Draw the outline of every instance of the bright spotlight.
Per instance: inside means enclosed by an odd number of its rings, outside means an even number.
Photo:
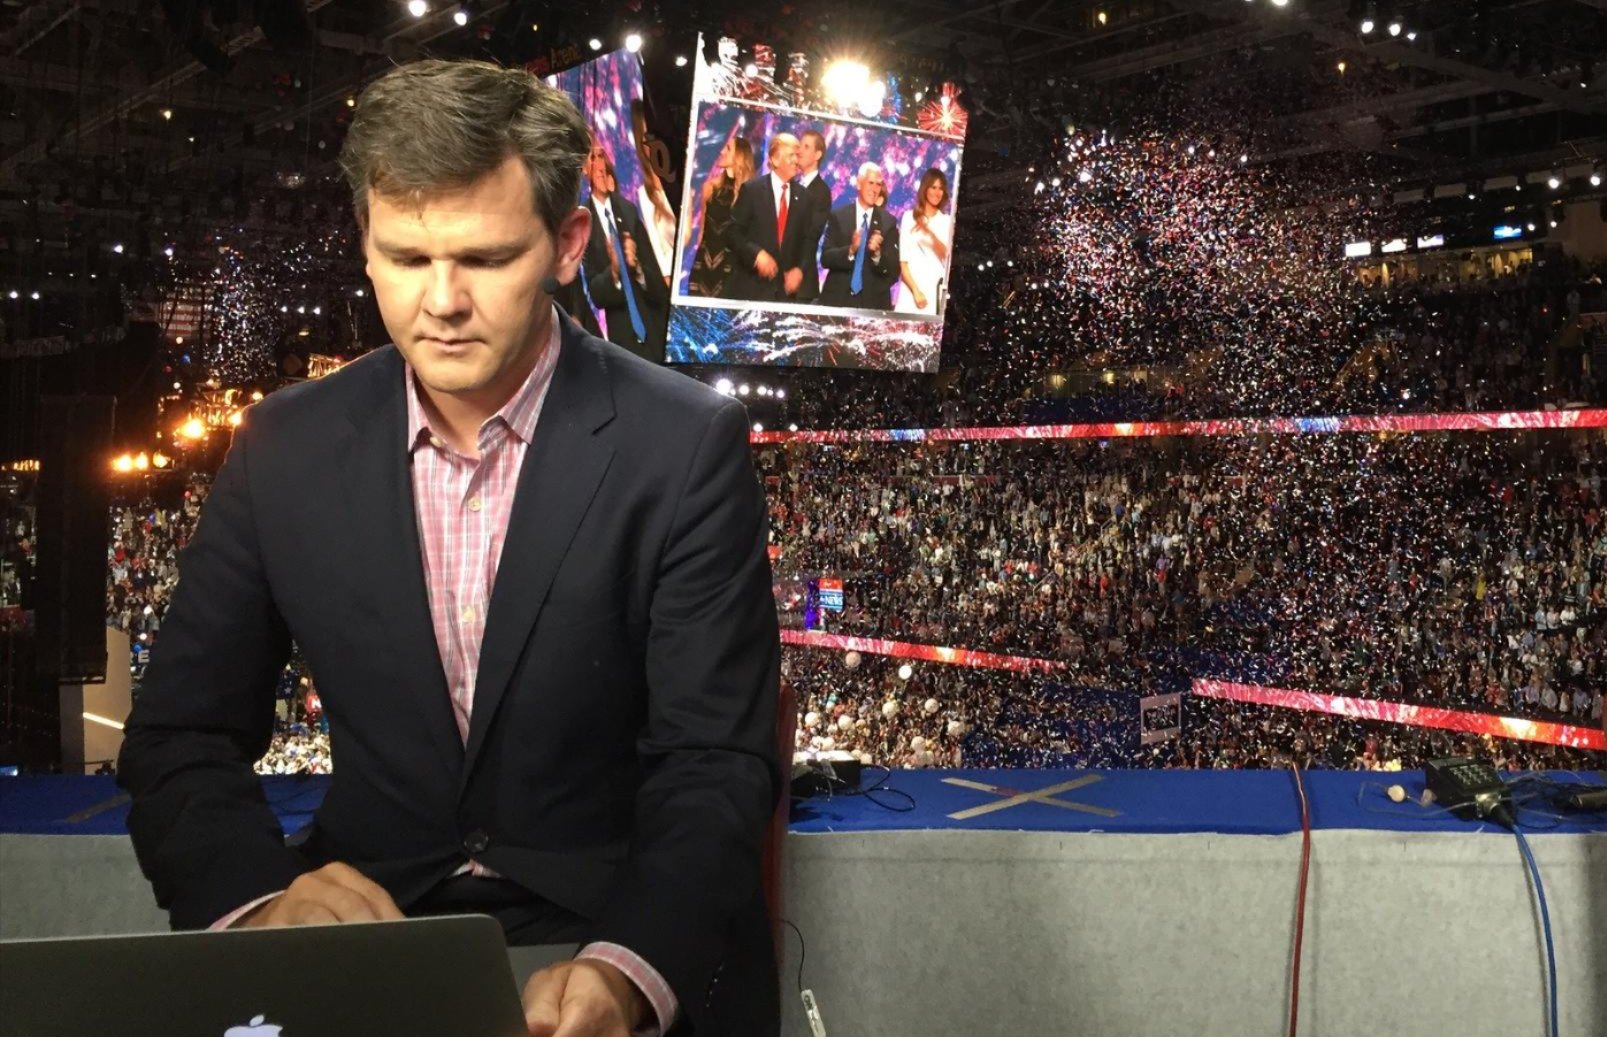
[[[467,11],[461,7],[453,14],[453,20],[456,25],[460,27],[466,26],[469,20],[469,16]]]
[[[134,467],[134,462],[131,455],[125,454],[118,457],[112,462],[112,466],[115,471],[122,473],[126,473],[132,471]]]
[[[161,115],[164,120],[170,121],[173,116],[173,111],[169,108],[165,108],[161,110]]]
[[[1599,171],[1590,173],[1589,182],[1592,187],[1600,187],[1603,179],[1601,174]]]
[[[422,18],[428,11],[428,6],[425,0],[411,0],[408,4],[407,9],[412,16],[416,18]]]
[[[756,433],[761,433],[764,431],[764,427],[762,423],[757,422],[752,426],[752,431]]]
[[[1414,42],[1417,38],[1417,32],[1415,31],[1407,31],[1406,36],[1408,42]]]
[[[727,395],[731,395],[734,387],[732,381],[728,378],[721,377],[716,383],[715,387],[718,392]]]
[[[858,108],[861,114],[867,118],[875,116],[881,112],[886,95],[886,84],[881,80],[874,80],[865,85],[858,102]]]
[[[1376,28],[1375,21],[1371,18],[1364,18],[1360,24],[1360,30],[1363,35],[1371,34]]]
[[[595,37],[588,40],[588,45],[592,51],[600,51],[603,45],[601,40]]]
[[[688,63],[688,58],[684,55],[676,55],[675,62],[676,67],[685,67]]]
[[[634,32],[630,32],[625,39],[625,46],[628,51],[632,53],[638,53],[641,49],[643,45],[643,40],[641,34]]]
[[[1388,34],[1392,37],[1397,37],[1401,34],[1403,27],[1401,23],[1397,21],[1393,21],[1388,24],[1387,28]]]
[[[861,62],[845,59],[840,59],[831,63],[825,71],[822,84],[828,99],[842,108],[857,103],[864,94],[870,78],[868,68]]]
[[[1287,6],[1290,0],[1272,0],[1273,6],[1282,8]]]
[[[751,386],[747,383],[742,383],[738,388],[738,394],[745,397],[749,395],[751,391]]]
[[[1550,189],[1555,190],[1561,186],[1561,181],[1560,176],[1554,173],[1548,177],[1547,184]]]

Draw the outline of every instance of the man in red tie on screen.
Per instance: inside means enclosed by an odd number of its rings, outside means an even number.
[[[328,377],[275,393],[250,410],[216,479],[128,725],[118,775],[134,799],[128,825],[140,863],[176,928],[320,924],[475,911],[496,917],[512,944],[578,943],[577,958],[535,974],[523,994],[531,1034],[582,1037],[672,1034],[775,1035],[780,1027],[774,951],[760,883],[761,844],[780,790],[775,741],[779,654],[762,493],[752,468],[745,409],[702,385],[583,333],[551,300],[576,274],[592,228],[578,197],[589,133],[571,102],[529,74],[481,62],[426,61],[393,69],[362,94],[342,154],[377,303],[393,341]],[[276,684],[294,641],[314,672],[338,765],[312,828],[300,845],[288,846],[251,766],[270,745]]]
[[[772,137],[768,151],[768,171],[744,184],[733,206],[731,235],[736,263],[724,291],[725,298],[772,302],[797,302],[804,278],[802,258],[810,228],[811,205],[802,197],[794,180],[798,170],[799,140],[791,134],[779,133]]]

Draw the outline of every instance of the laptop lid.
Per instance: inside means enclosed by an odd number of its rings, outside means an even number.
[[[172,1034],[200,1037],[414,1037],[525,1037],[528,1032],[500,926],[488,916],[467,915],[342,925],[0,942],[0,1037]]]

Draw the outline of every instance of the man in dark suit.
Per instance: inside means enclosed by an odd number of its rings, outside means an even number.
[[[823,230],[832,210],[833,196],[830,183],[818,170],[824,154],[825,144],[823,133],[813,129],[800,134],[798,151],[799,155],[798,191],[810,205],[810,216],[800,261],[803,276],[797,296],[798,302],[816,302],[820,293],[820,276],[818,258]]]
[[[586,163],[590,192],[587,204],[592,214],[592,227],[583,263],[591,300],[605,313],[607,339],[653,362],[663,360],[669,297],[669,293],[638,209],[631,201],[618,196],[614,165],[601,144],[595,138]]]
[[[768,151],[768,171],[743,185],[733,206],[731,239],[735,255],[733,272],[726,282],[723,298],[772,302],[796,302],[805,277],[801,263],[810,224],[810,205],[799,197],[794,179],[798,169],[798,138],[780,132],[771,139]]]
[[[781,788],[776,743],[779,656],[763,501],[747,442],[748,417],[740,404],[580,331],[550,300],[577,273],[591,230],[578,193],[588,134],[572,104],[531,75],[487,63],[432,60],[398,67],[365,90],[342,153],[377,302],[393,341],[333,375],[273,394],[250,410],[211,489],[127,729],[118,775],[133,800],[128,827],[141,865],[176,928],[318,924],[480,911],[499,919],[511,943],[581,943],[578,957],[535,973],[523,994],[531,1034],[618,1037],[636,1033],[777,1035],[779,1008],[774,948],[759,880],[761,848]],[[294,641],[316,678],[338,767],[307,838],[289,846],[251,768],[271,742],[276,684]]]
[[[898,225],[880,203],[883,187],[883,173],[877,164],[867,162],[861,166],[856,182],[857,195],[854,201],[834,209],[828,221],[821,259],[828,271],[820,299],[823,304],[855,308],[888,310],[892,308],[892,287],[899,276]]]

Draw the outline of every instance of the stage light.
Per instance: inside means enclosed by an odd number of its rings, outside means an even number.
[[[1403,27],[1399,21],[1391,21],[1387,27],[1388,34],[1392,37],[1397,37],[1401,34]]]
[[[828,99],[838,106],[843,107],[856,103],[863,95],[869,80],[869,71],[863,63],[847,59],[838,59],[830,64],[825,71],[822,80],[822,85]]]
[[[738,394],[745,397],[749,395],[752,387],[747,383],[743,383],[738,386]]]
[[[125,250],[123,243],[115,243],[112,247],[112,251],[117,254],[123,254]]]
[[[685,67],[688,63],[688,58],[684,55],[676,55],[675,62],[676,67]]]
[[[592,51],[600,51],[603,45],[601,40],[595,37],[588,40],[588,45]]]
[[[779,389],[775,391],[775,396],[779,399],[786,399],[786,391],[783,389]]]
[[[1105,26],[1108,21],[1108,17],[1105,11],[1102,10],[1097,12],[1096,17],[1097,23],[1101,26]]]
[[[461,7],[453,13],[453,20],[456,25],[460,27],[466,26],[469,20],[469,13]]]
[[[231,427],[239,427],[242,423],[243,419],[242,412],[238,411],[234,411],[229,416],[228,422]]]
[[[150,462],[148,455],[142,452],[134,457],[133,465],[136,470],[143,471],[148,470]]]
[[[348,108],[355,108],[357,102],[355,96],[347,96],[345,103]]]
[[[1553,190],[1559,189],[1562,183],[1561,174],[1553,172],[1548,178],[1547,183],[1548,187]]]
[[[1238,160],[1239,164],[1243,165],[1247,164],[1248,158],[1247,153],[1241,153]]]
[[[164,120],[171,121],[173,114],[172,109],[168,108],[161,109],[161,115]]]
[[[176,436],[183,439],[198,440],[206,436],[206,429],[200,419],[192,417],[175,429]]]
[[[858,108],[861,114],[868,118],[878,115],[883,107],[886,95],[886,83],[881,80],[871,80],[864,88],[858,102]]]
[[[1410,42],[1414,42],[1417,38],[1417,32],[1415,30],[1406,32],[1406,39]]]
[[[1273,6],[1281,8],[1287,6],[1290,0],[1272,0]]]
[[[172,246],[167,246],[163,249],[165,257],[172,258],[174,255],[174,250]]]
[[[1555,219],[1551,219],[1549,222],[1549,228],[1556,229],[1559,225],[1559,221]]]
[[[425,0],[411,0],[408,4],[407,9],[412,16],[416,18],[422,18],[428,11],[428,6]]]
[[[765,430],[763,424],[759,422],[755,422],[751,430],[756,433],[761,433]]]
[[[151,458],[152,466],[158,469],[164,469],[169,465],[169,460],[166,455],[159,453],[154,453]]]
[[[30,293],[30,298],[35,301],[38,301],[41,297],[40,293],[37,290]]]
[[[1602,172],[1598,169],[1593,169],[1589,177],[1590,186],[1595,187],[1600,187],[1603,181]]]
[[[355,291],[355,296],[361,298],[366,297],[366,290],[362,288],[357,288]]]
[[[1363,35],[1367,35],[1372,33],[1376,27],[1373,19],[1369,17],[1361,19],[1360,30]]]
[[[639,53],[643,45],[643,40],[641,34],[634,32],[630,32],[625,38],[625,47],[631,53]]]
[[[19,291],[12,289],[14,290],[9,291],[8,296],[10,299],[15,300],[19,298]]]
[[[114,459],[112,463],[112,468],[116,471],[122,473],[132,472],[134,465],[133,459],[131,455],[125,454]]]
[[[728,378],[721,377],[716,383],[715,387],[718,392],[727,395],[731,395],[734,387],[732,381]]]
[[[1347,69],[1347,62],[1341,59],[1337,64],[1337,69],[1340,74],[1344,74]]]
[[[794,433],[799,430],[799,426],[795,423],[790,423],[788,427],[789,431]]]

